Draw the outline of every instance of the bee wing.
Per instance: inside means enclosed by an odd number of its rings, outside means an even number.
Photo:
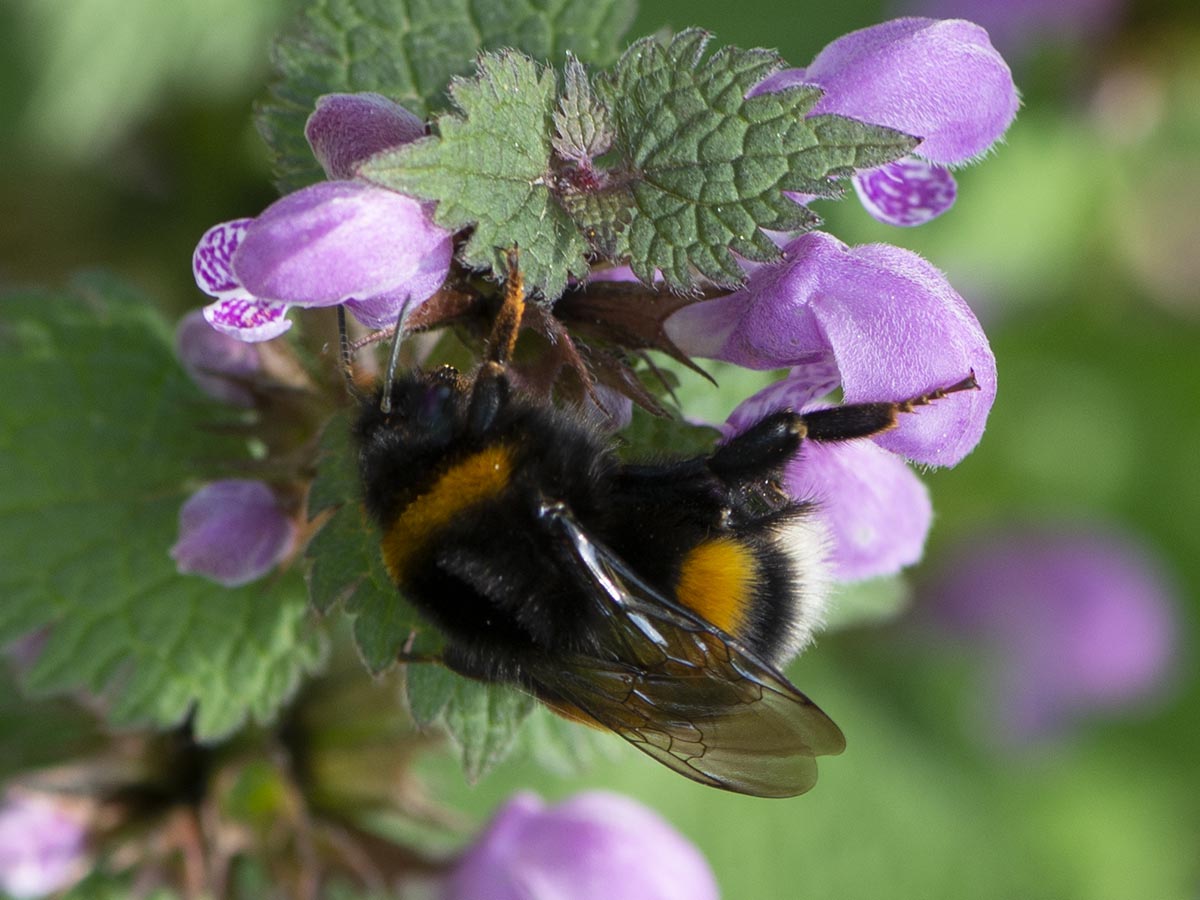
[[[816,756],[840,753],[846,744],[839,727],[782,675],[735,640],[644,583],[616,555],[589,537],[564,505],[547,505],[542,511],[586,586],[598,612],[599,646],[612,656],[571,655],[531,666],[530,674],[552,704],[574,707],[662,763],[697,782],[750,795],[777,797],[793,796],[811,789],[817,778]]]

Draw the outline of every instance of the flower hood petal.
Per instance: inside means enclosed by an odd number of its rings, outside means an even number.
[[[308,307],[336,305],[352,298],[363,299],[406,288],[415,277],[424,295],[413,292],[415,302],[431,295],[429,271],[447,272],[452,249],[449,232],[432,224],[423,203],[395,192],[354,181],[322,182],[283,197],[250,223],[232,259],[233,273],[246,290],[258,298]]]
[[[990,42],[985,29],[961,19],[900,18],[847,34],[827,45],[803,72],[803,81],[820,86],[825,92],[812,113],[832,113],[891,127],[923,138],[914,153],[930,161],[945,164],[963,163],[985,152],[1006,130],[1015,116],[1020,101],[1008,66]]]

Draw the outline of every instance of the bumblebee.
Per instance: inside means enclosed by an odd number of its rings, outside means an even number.
[[[395,375],[397,336],[387,377],[374,395],[364,398],[355,428],[365,506],[382,533],[381,555],[395,585],[445,637],[444,665],[470,678],[517,685],[566,717],[610,729],[650,756],[696,782],[750,795],[786,798],[815,785],[817,756],[841,753],[846,743],[838,726],[779,672],[810,640],[828,595],[827,539],[811,503],[791,500],[778,485],[784,468],[806,440],[843,442],[892,428],[899,413],[975,385],[972,379],[907,401],[848,405],[806,414],[780,410],[701,457],[664,463],[628,464],[617,459],[611,438],[589,419],[516,390],[507,370],[524,309],[520,272],[512,265],[482,365],[471,378],[449,367]]]

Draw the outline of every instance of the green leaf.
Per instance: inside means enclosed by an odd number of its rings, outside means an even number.
[[[415,663],[405,666],[405,689],[410,713],[417,726],[424,729],[438,722],[455,693],[457,683],[462,677],[441,665]]]
[[[475,783],[508,755],[515,745],[517,736],[529,714],[537,705],[533,698],[510,686],[484,683],[466,678],[440,665],[426,664],[409,664],[405,669],[408,707],[414,721],[420,728],[427,729],[442,725],[458,745],[464,774],[470,783]]]
[[[532,713],[522,729],[520,743],[543,768],[565,777],[578,776],[592,766],[598,759],[610,758],[623,743],[613,733],[568,720],[539,705]]]
[[[318,473],[310,492],[310,513],[318,513],[333,507],[338,507],[309,544],[305,555],[311,562],[308,579],[309,600],[320,613],[328,614],[339,601],[347,614],[353,616],[353,637],[365,665],[375,675],[392,666],[412,634],[424,627],[414,607],[403,598],[383,567],[379,546],[380,535],[358,500],[360,492],[349,424],[344,416],[335,416],[326,427],[322,437]]]
[[[509,52],[481,57],[476,78],[454,81],[450,94],[461,114],[448,114],[438,118],[439,136],[426,138],[378,155],[359,171],[362,177],[399,192],[437,202],[436,223],[453,231],[474,225],[473,234],[459,255],[469,267],[503,272],[506,252],[516,244],[521,250],[521,266],[527,286],[552,301],[564,291],[569,273],[581,278],[588,272],[583,236],[550,191],[551,124],[556,98],[555,74],[521,55]]]
[[[836,197],[842,188],[833,180],[850,174],[855,167],[873,166],[903,156],[917,140],[895,131],[832,116],[805,118],[820,96],[820,89],[806,85],[747,98],[745,93],[783,64],[775,52],[726,47],[705,58],[708,34],[694,29],[682,32],[664,46],[651,37],[631,45],[601,87],[619,134],[615,150],[622,158],[631,221],[619,237],[618,250],[641,280],[650,285],[658,268],[671,288],[687,289],[697,272],[718,284],[735,286],[745,278],[735,254],[760,263],[778,259],[779,251],[762,230],[805,231],[819,223],[815,215],[783,194],[784,190]]]
[[[899,616],[910,606],[913,591],[907,580],[900,576],[889,576],[861,582],[838,585],[831,599],[825,625],[829,631],[864,625],[878,624],[889,621]]]
[[[552,142],[555,151],[564,159],[577,161],[588,160],[601,156],[610,149],[614,136],[608,109],[594,93],[585,70],[578,60],[571,57],[564,72],[565,90],[554,116],[555,133]]]
[[[293,28],[273,46],[273,59],[277,77],[268,97],[258,108],[257,127],[271,149],[280,190],[290,191],[324,178],[304,139],[303,128],[320,95],[337,92],[377,91],[423,117],[447,107],[445,91],[452,77],[470,74],[478,51],[513,47],[536,59],[561,63],[569,52],[592,64],[608,64],[617,57],[622,36],[635,15],[635,0],[451,0],[311,0]]]
[[[176,533],[179,507],[198,477],[216,461],[246,458],[245,446],[202,429],[216,414],[186,378],[174,358],[172,332],[147,302],[110,283],[94,281],[76,294],[23,293],[5,298],[0,307],[0,378],[7,392],[0,419],[0,644],[38,628],[48,628],[48,638],[25,683],[37,692],[89,691],[106,696],[110,719],[118,724],[176,725],[193,710],[197,736],[212,740],[235,730],[247,716],[268,722],[321,657],[320,642],[307,625],[303,586],[295,573],[285,573],[233,591],[199,577],[178,575],[168,553]]]
[[[459,678],[443,714],[446,728],[459,747],[464,774],[469,783],[475,783],[505,757],[512,748],[521,725],[533,709],[535,702],[532,697],[506,685],[490,684]]]
[[[641,460],[659,458],[685,458],[704,455],[712,453],[720,437],[720,430],[704,425],[694,425],[679,418],[669,418],[654,415],[635,405],[630,425],[619,433],[623,442],[619,454],[626,460]]]
[[[147,900],[176,900],[180,896],[170,889],[160,887],[149,890],[136,890],[131,883],[134,879],[127,873],[116,875],[99,870],[93,872],[61,895],[61,900],[127,900],[134,896]]]

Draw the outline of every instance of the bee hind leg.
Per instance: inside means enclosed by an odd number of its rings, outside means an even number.
[[[951,394],[979,388],[972,371],[967,377],[952,385],[899,401],[849,404],[802,414],[786,410],[773,413],[716,449],[707,461],[709,469],[727,482],[754,478],[779,469],[794,456],[803,440],[835,442],[867,437],[890,430],[897,424],[899,415],[933,403]]]
[[[805,417],[790,411],[781,411],[770,415],[718,447],[708,459],[709,470],[728,482],[747,476],[756,477],[762,473],[779,468],[794,456],[803,438]]]
[[[921,406],[929,405],[951,394],[980,388],[972,370],[967,377],[952,385],[899,401],[849,404],[811,412],[799,417],[803,424],[802,437],[821,442],[835,442],[867,437],[887,431],[896,426],[900,414],[911,412]]]

